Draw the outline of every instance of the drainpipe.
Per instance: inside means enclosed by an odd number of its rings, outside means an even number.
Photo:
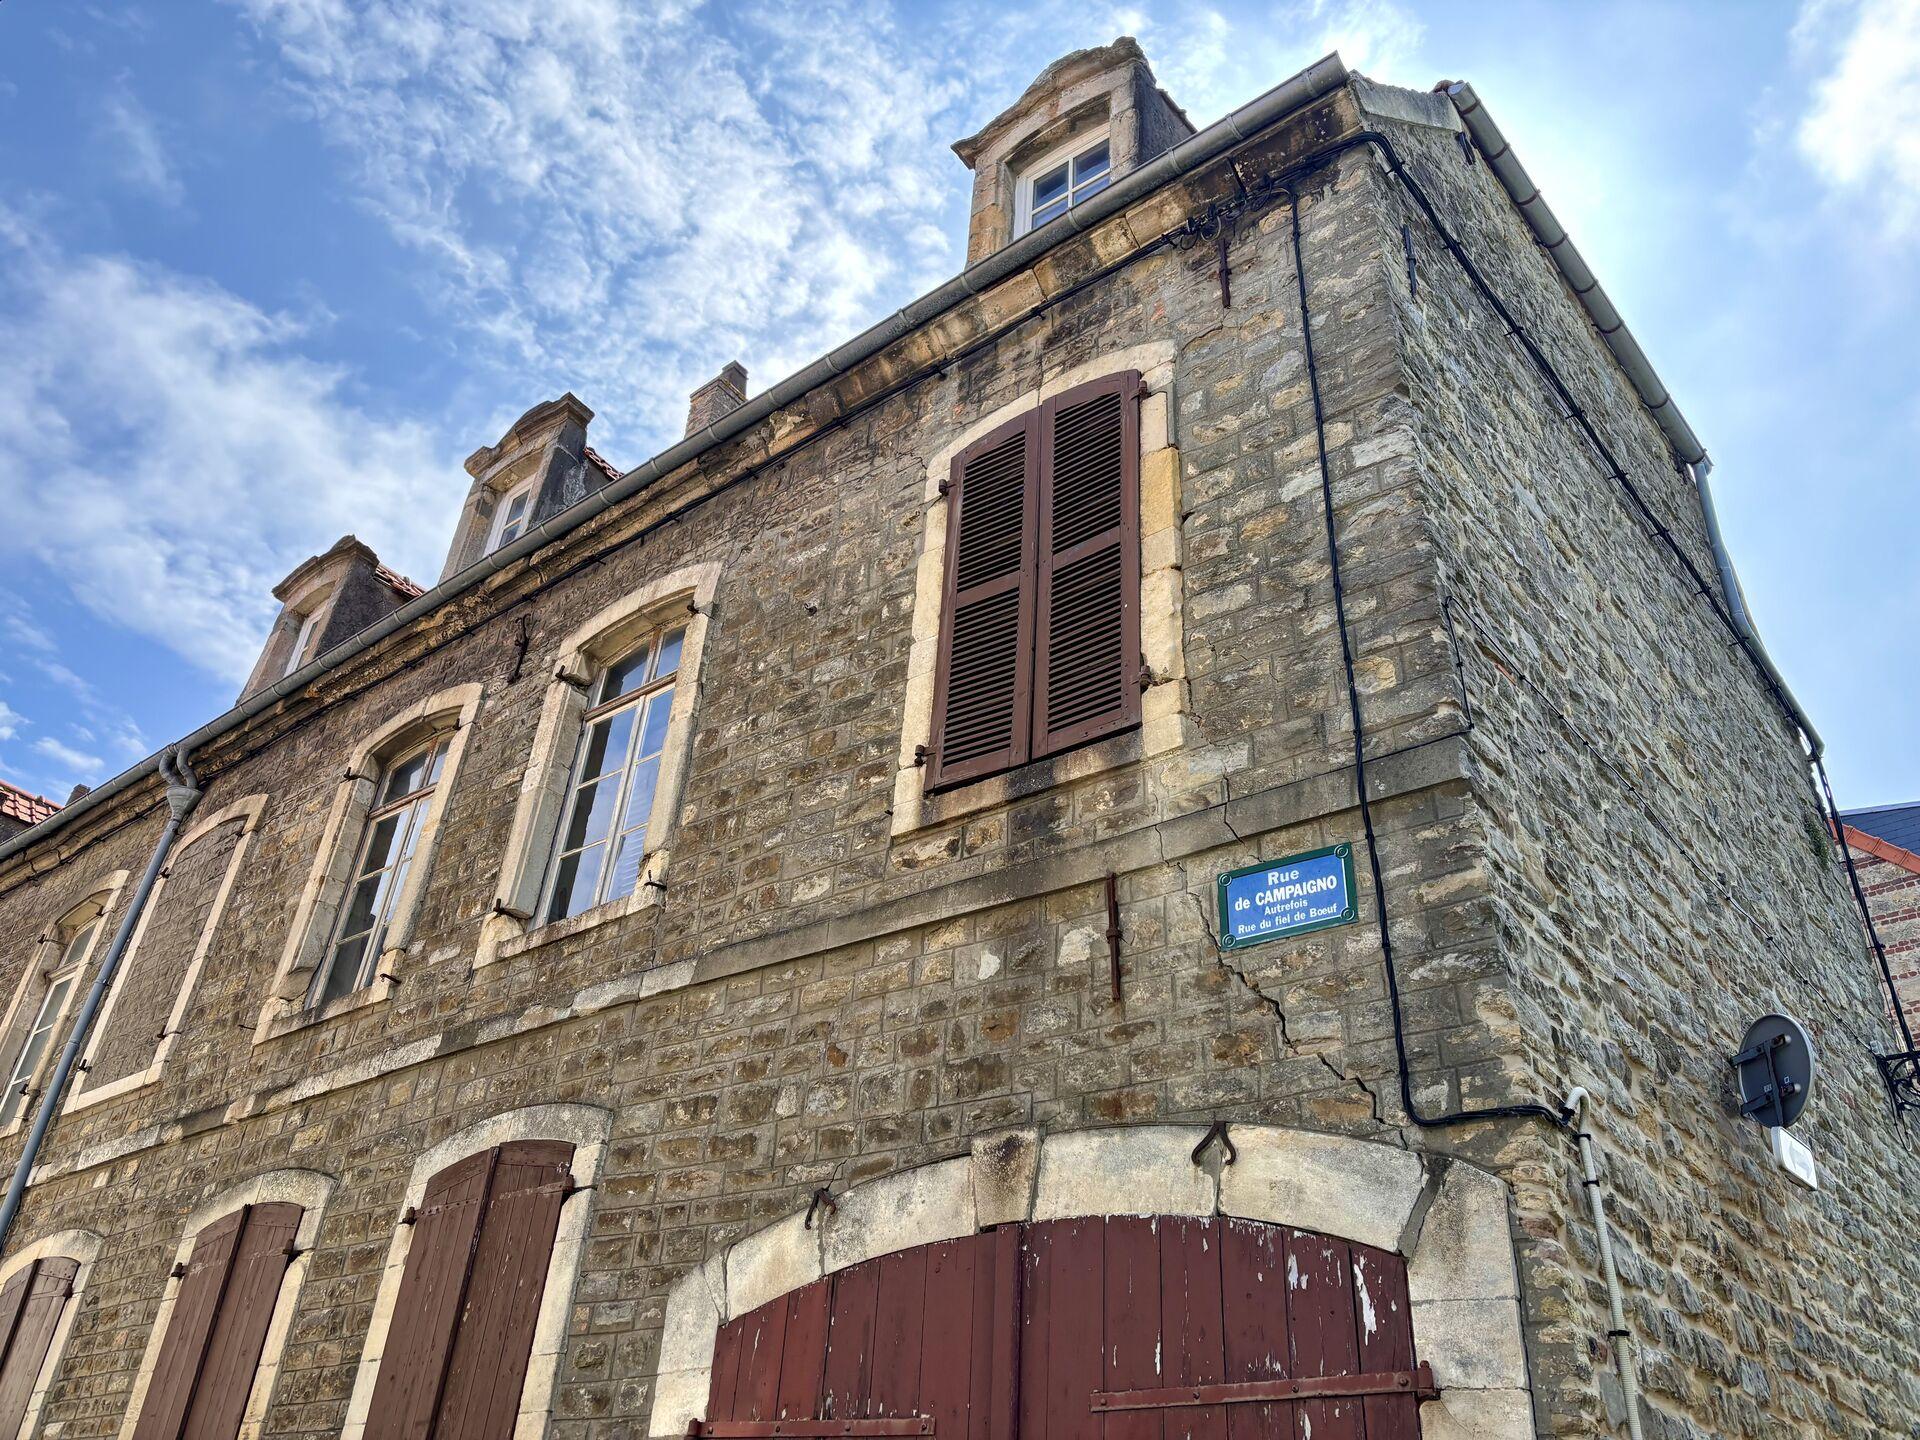
[[[1585,1087],[1575,1087],[1566,1098],[1564,1110],[1575,1129],[1582,1166],[1582,1183],[1587,1193],[1598,1242],[1609,1307],[1609,1335],[1626,1409],[1630,1440],[1644,1440],[1639,1411],[1639,1385],[1637,1363],[1626,1318],[1591,1135],[1583,1123],[1589,1095]]]
[[[163,752],[158,761],[159,772],[167,784],[166,799],[170,813],[144,873],[123,914],[108,951],[85,998],[38,1105],[33,1123],[0,1212],[0,1253],[4,1253],[5,1244],[22,1203],[39,1152],[60,1104],[93,1024],[116,975],[126,949],[184,821],[202,796],[188,763],[186,747],[177,745],[170,754]]]

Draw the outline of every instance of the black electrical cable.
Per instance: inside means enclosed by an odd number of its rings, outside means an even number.
[[[1347,615],[1330,466],[1325,433],[1324,408],[1312,331],[1297,194],[1290,181],[1286,187],[1302,336],[1312,404],[1330,574],[1354,746],[1353,767],[1388,991],[1402,1105],[1409,1119],[1420,1128],[1438,1128],[1485,1120],[1539,1118],[1561,1127],[1569,1124],[1567,1113],[1540,1103],[1526,1102],[1457,1110],[1435,1115],[1422,1114],[1415,1100],[1406,1038],[1403,1007],[1392,944],[1384,881],[1366,779],[1365,731]]]

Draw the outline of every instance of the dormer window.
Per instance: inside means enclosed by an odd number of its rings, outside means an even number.
[[[526,531],[533,506],[535,482],[529,479],[502,496],[495,513],[492,533],[487,549],[489,553],[515,540]]]
[[[321,609],[317,606],[302,618],[283,671],[283,676],[291,675],[302,666],[315,633],[321,613]]]
[[[1110,140],[1104,135],[1089,143],[1085,135],[1045,156],[1024,171],[1019,182],[1019,221],[1017,234],[1036,229],[1064,213],[1070,207],[1106,189],[1112,177]]]

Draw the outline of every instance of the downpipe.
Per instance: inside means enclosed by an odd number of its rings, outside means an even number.
[[[1575,1087],[1566,1098],[1564,1111],[1576,1134],[1582,1169],[1582,1185],[1586,1190],[1597,1239],[1609,1304],[1609,1336],[1626,1411],[1630,1440],[1643,1440],[1640,1412],[1640,1393],[1637,1357],[1625,1316],[1624,1306],[1591,1135],[1584,1122],[1590,1096],[1585,1087]]]
[[[108,951],[85,998],[42,1095],[30,1131],[0,1212],[0,1252],[2,1254],[21,1205],[42,1145],[61,1104],[93,1024],[118,971],[128,945],[185,820],[202,796],[189,764],[185,746],[178,746],[158,758],[159,772],[166,783],[165,797],[170,813],[142,877],[123,914]]]

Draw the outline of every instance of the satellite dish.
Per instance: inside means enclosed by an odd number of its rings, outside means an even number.
[[[1813,1045],[1803,1026],[1788,1016],[1771,1014],[1760,1017],[1747,1029],[1740,1052],[1730,1060],[1736,1070],[1742,1102],[1742,1113],[1769,1127],[1789,1127],[1801,1116],[1816,1072]]]

